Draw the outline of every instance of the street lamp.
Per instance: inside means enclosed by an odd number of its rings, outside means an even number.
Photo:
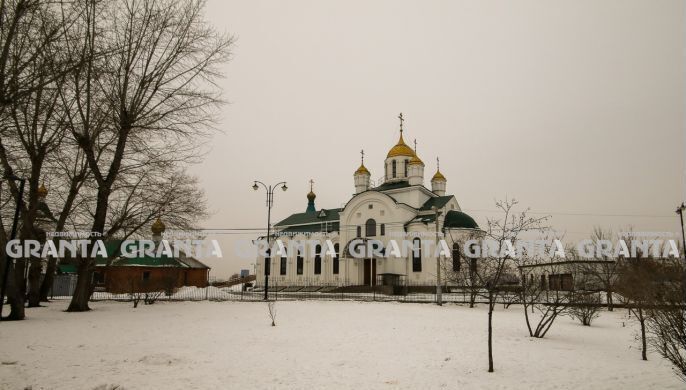
[[[260,184],[266,191],[267,197],[266,204],[268,209],[267,218],[267,247],[269,251],[270,245],[270,233],[271,235],[270,227],[271,225],[270,220],[271,214],[271,210],[273,203],[274,190],[280,185],[282,190],[286,191],[288,188],[285,181],[277,183],[273,185],[268,186],[260,181],[254,181],[253,190],[257,191]],[[265,280],[264,301],[268,300],[268,282],[270,271],[270,264],[267,264],[267,261],[265,257],[265,265],[264,272]],[[269,260],[271,262],[271,255]]]
[[[16,239],[17,228],[20,211],[23,205],[23,196],[26,179],[24,178],[20,178],[14,175],[7,175],[6,180],[18,181],[20,184],[17,201],[16,202],[15,211],[11,230],[10,241]],[[10,270],[11,258],[8,251],[5,260],[5,267],[3,275],[3,282],[0,291],[0,321],[2,317],[2,311],[5,297],[9,271]]]

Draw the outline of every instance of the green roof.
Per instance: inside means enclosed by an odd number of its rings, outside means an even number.
[[[299,213],[293,214],[275,224],[276,227],[282,226],[297,225],[307,224],[321,222],[331,222],[340,220],[339,213],[342,209],[321,209],[313,213],[309,212]]]
[[[431,210],[434,205],[437,208],[442,208],[454,197],[451,195],[447,196],[430,197],[419,209],[420,211],[424,211]]]
[[[380,185],[370,190],[379,191],[391,190],[401,188],[405,188],[410,186],[408,181],[397,181],[395,182],[386,182]]]
[[[310,224],[304,225],[290,226],[279,231],[278,233],[315,233],[319,232],[323,233],[325,232],[327,233],[340,230],[338,221],[332,222],[317,224]]]
[[[122,240],[111,240],[105,242],[105,248],[111,261],[110,266],[134,266],[157,267],[176,267],[187,268],[187,265],[172,256],[168,256],[164,253],[159,257],[148,256],[144,253],[137,253],[137,256],[131,257],[125,257],[121,255],[120,248]],[[96,266],[106,266],[109,259],[101,256],[96,256]],[[129,251],[137,250],[140,240],[131,240],[130,246],[134,246]]]
[[[444,222],[444,228],[458,228],[477,229],[479,228],[477,224],[473,218],[467,214],[456,210],[450,210],[446,215]]]
[[[63,274],[68,274],[77,273],[77,269],[76,265],[72,264],[61,264],[59,265],[58,266],[58,273]]]

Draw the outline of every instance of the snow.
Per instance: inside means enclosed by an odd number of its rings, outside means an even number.
[[[15,389],[30,386],[34,389],[119,389],[296,388],[483,389],[513,388],[530,389],[645,388],[680,389],[684,386],[671,371],[669,363],[651,353],[647,362],[640,360],[635,324],[627,320],[625,311],[603,312],[591,327],[585,327],[566,317],[559,319],[545,339],[528,338],[520,307],[500,308],[494,315],[494,339],[495,373],[487,373],[486,328],[487,315],[484,306],[469,310],[466,306],[378,302],[328,301],[277,301],[277,327],[271,327],[265,302],[161,302],[133,309],[128,302],[93,302],[89,313],[65,313],[67,301],[56,301],[43,308],[27,309],[27,321],[0,323],[0,389]]]

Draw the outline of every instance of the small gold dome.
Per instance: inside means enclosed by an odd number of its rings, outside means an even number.
[[[387,157],[388,158],[392,157],[401,156],[414,157],[415,155],[414,151],[405,143],[401,133],[398,143],[388,152]]]
[[[445,177],[440,171],[441,170],[437,170],[437,171],[432,178],[431,181],[447,181]]]
[[[45,184],[41,184],[39,188],[37,190],[37,194],[39,197],[43,197],[47,196],[48,192],[47,188],[43,185]]]
[[[311,190],[307,195],[307,199],[311,201],[315,199],[316,198],[316,194]]]
[[[160,218],[158,217],[156,221],[152,224],[151,229],[152,233],[155,234],[159,234],[163,233],[166,229],[166,225],[162,222]]]
[[[355,171],[355,174],[365,174],[370,175],[370,173],[368,169],[362,164],[361,164],[359,168]]]
[[[409,162],[409,165],[424,165],[423,161],[415,154]]]

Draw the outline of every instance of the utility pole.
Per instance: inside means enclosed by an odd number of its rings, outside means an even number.
[[[441,273],[440,252],[437,252],[436,259],[436,297],[438,306],[442,306],[442,298],[441,277]],[[435,224],[436,228],[435,237],[435,250],[438,250],[439,246],[439,217],[441,214],[440,210],[434,206],[432,206],[432,210],[434,211],[435,215]]]
[[[686,299],[686,235],[684,232],[684,226],[683,213],[686,208],[686,203],[682,202],[682,204],[677,207],[676,212],[680,217],[680,223],[682,235],[682,251],[684,252],[683,257],[684,264],[683,265],[684,269],[683,270],[682,291],[684,292],[684,296]]]

